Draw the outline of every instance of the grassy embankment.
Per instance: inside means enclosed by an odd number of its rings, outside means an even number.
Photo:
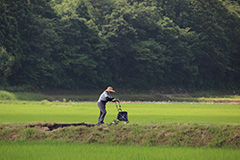
[[[2,125],[0,128],[0,139],[10,141],[56,141],[77,142],[85,144],[97,144],[118,145],[151,146],[163,146],[186,147],[205,147],[228,148],[238,148],[239,150],[240,140],[239,125],[221,125],[205,124],[179,123],[161,124],[149,125],[129,124],[125,125],[121,124],[115,125],[105,125],[88,127],[84,126],[75,127],[75,126],[53,129],[55,130],[49,130],[50,124],[37,123],[28,125],[19,124],[11,125]]]

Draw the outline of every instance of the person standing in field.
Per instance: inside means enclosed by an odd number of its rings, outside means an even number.
[[[98,100],[97,104],[100,110],[100,115],[98,119],[98,124],[104,124],[104,119],[107,112],[106,111],[106,103],[109,101],[113,101],[113,102],[117,100],[111,96],[111,93],[115,93],[115,92],[111,86],[109,86],[100,96]]]

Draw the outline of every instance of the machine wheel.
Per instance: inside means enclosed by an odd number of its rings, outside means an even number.
[[[117,124],[120,123],[116,120],[115,120],[111,123],[113,124]]]

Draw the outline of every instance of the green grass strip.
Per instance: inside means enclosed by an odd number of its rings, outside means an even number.
[[[129,121],[132,123],[166,123],[173,122],[196,123],[240,123],[240,105],[220,104],[162,104],[140,103],[122,103],[122,109],[128,111]],[[57,102],[41,101],[37,102],[29,101],[0,101],[0,123],[17,123],[40,122],[87,122],[96,123],[99,116],[99,109],[96,103],[69,103]],[[107,103],[107,114],[105,120],[106,123],[111,123],[115,119],[117,115],[117,111],[114,103]]]
[[[226,149],[206,148],[168,147],[155,147],[137,146],[115,145],[83,144],[68,142],[58,142],[54,141],[40,142],[28,142],[24,141],[20,142],[8,142],[0,141],[0,160],[7,160],[11,159],[28,160],[34,159],[43,160],[50,159],[67,160],[65,159],[72,160],[80,159],[83,160],[92,160],[109,159],[120,160],[124,159],[139,160],[157,160],[161,159],[168,160],[206,160],[227,160],[238,160],[240,156],[239,150],[235,149]]]

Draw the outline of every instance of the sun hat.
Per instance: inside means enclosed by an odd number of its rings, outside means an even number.
[[[115,93],[115,92],[111,86],[110,86],[104,91],[106,91],[110,92]]]

